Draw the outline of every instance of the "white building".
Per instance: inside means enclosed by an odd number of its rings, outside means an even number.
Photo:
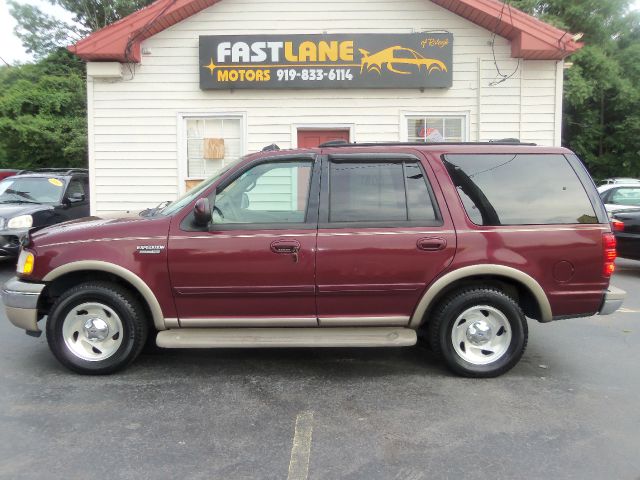
[[[560,145],[563,59],[579,47],[570,35],[495,0],[349,0],[320,2],[312,0],[161,0],[84,39],[69,49],[87,61],[90,178],[92,213],[139,210],[176,197],[195,180],[202,179],[238,157],[275,143],[281,148],[315,145],[330,138],[344,138],[355,142],[420,141],[433,132],[449,141],[480,141],[509,138],[546,145]],[[376,70],[374,52],[361,52],[362,42],[389,46],[425,37],[421,46],[392,53],[392,62],[382,62]],[[441,68],[429,62],[437,47],[427,48],[430,41],[451,55]],[[321,81],[302,83],[303,70],[327,72]],[[297,47],[307,38],[316,50],[323,40],[324,58],[319,52],[301,53]],[[229,86],[241,71],[253,70],[252,81]],[[269,70],[269,82],[256,80],[257,70]],[[288,71],[298,76],[293,89],[286,86]],[[346,70],[356,81],[337,78]],[[405,85],[409,76],[424,86]],[[286,52],[288,39],[293,39],[293,51]],[[333,79],[328,78],[331,66],[336,67]],[[218,83],[213,90],[200,83]],[[268,40],[279,47],[263,48]],[[232,75],[215,76],[222,69]],[[337,54],[329,47],[345,48]]]

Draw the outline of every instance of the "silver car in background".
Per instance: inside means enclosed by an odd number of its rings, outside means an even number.
[[[615,183],[602,185],[597,189],[604,204],[608,212],[640,208],[640,181],[636,183]]]

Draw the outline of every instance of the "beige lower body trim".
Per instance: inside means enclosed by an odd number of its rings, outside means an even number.
[[[179,322],[177,318],[164,318],[164,325],[168,328],[179,328],[180,326]]]
[[[361,328],[326,328],[320,329],[298,328],[240,328],[200,329],[193,328],[185,329],[172,329],[159,332],[156,338],[157,346],[165,348],[224,348],[271,347],[394,347],[415,345],[417,340],[416,331],[406,328],[380,327],[363,327]]]
[[[350,317],[322,317],[318,318],[320,327],[335,327],[358,326],[376,326],[380,327],[385,326],[406,326],[409,324],[410,316],[390,316],[368,317]]]
[[[121,266],[108,262],[96,260],[82,260],[63,264],[49,272],[43,279],[44,282],[50,282],[61,276],[71,272],[84,271],[90,272],[94,270],[108,272],[121,278],[133,285],[142,296],[146,302],[152,315],[156,330],[163,330],[166,328],[161,307],[155,295],[148,285],[139,277],[134,273]]]
[[[433,283],[427,290],[421,299],[411,318],[410,325],[413,328],[418,328],[424,320],[424,316],[426,312],[432,305],[438,294],[453,282],[466,278],[476,276],[486,275],[500,277],[505,277],[516,281],[522,284],[532,293],[538,304],[541,314],[540,322],[548,322],[552,320],[552,313],[550,304],[545,292],[539,283],[529,275],[521,271],[514,268],[501,265],[489,264],[480,264],[463,267],[446,274]]]
[[[353,326],[360,327],[408,326],[410,316],[375,316],[368,317],[345,316],[343,317],[262,317],[258,318],[248,317],[224,317],[202,318],[185,318],[179,320],[179,325],[177,319],[165,319],[165,325],[169,328],[208,328],[231,327],[343,327]]]
[[[245,317],[220,317],[218,318],[185,318],[179,320],[180,326],[184,328],[207,328],[230,327],[318,327],[318,321],[316,317],[263,317],[259,318]]]
[[[32,332],[38,332],[42,331],[38,328],[37,321],[37,309],[27,309],[5,306],[6,315],[12,324],[19,328]]]

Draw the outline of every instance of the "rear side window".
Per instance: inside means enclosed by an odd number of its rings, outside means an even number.
[[[358,162],[330,162],[329,199],[329,222],[386,222],[433,221],[437,219],[430,192],[423,171],[417,163],[411,162],[358,161]]]
[[[541,154],[490,154],[486,155],[454,154],[445,156],[445,164],[470,219],[479,225],[569,224],[586,223],[597,223],[597,218],[586,192],[574,170],[563,155]]]
[[[82,179],[78,178],[73,178],[70,182],[67,192],[67,196],[71,196],[73,194],[79,194],[86,195],[85,184]]]
[[[611,194],[607,203],[621,205],[636,206],[640,206],[640,187],[637,188],[633,187],[621,187],[613,190]]]

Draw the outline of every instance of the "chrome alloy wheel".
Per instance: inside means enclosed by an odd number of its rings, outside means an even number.
[[[111,357],[118,349],[122,343],[123,335],[123,325],[120,318],[113,309],[101,303],[95,302],[81,304],[71,309],[64,319],[62,331],[64,341],[68,349],[78,358],[88,361],[100,361]]]
[[[451,333],[451,338],[454,350],[463,360],[475,365],[484,365],[494,362],[502,357],[506,352],[511,342],[512,336],[510,325],[506,316],[499,310],[493,307],[485,305],[478,305],[468,309],[458,316],[453,325]]]

